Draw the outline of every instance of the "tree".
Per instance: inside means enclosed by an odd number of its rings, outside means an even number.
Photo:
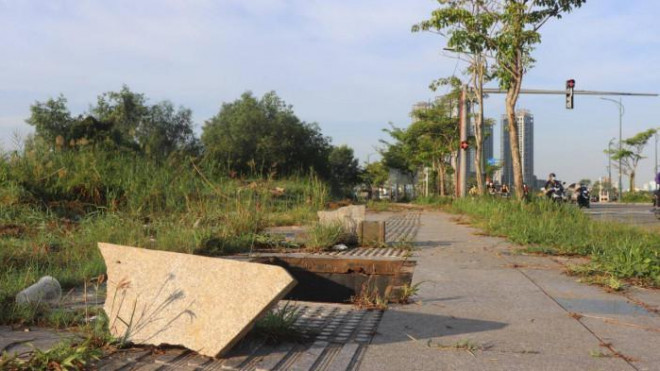
[[[123,85],[119,92],[107,92],[98,96],[96,106],[92,107],[91,112],[98,120],[103,121],[111,122],[114,126],[128,143],[138,143],[137,135],[139,128],[148,116],[149,108],[146,103],[147,100],[143,94],[132,92],[128,86]]]
[[[480,193],[484,195],[485,168],[483,156],[484,128],[484,111],[483,104],[484,96],[483,91],[484,83],[492,78],[488,71],[488,62],[486,58],[487,47],[486,38],[492,37],[493,27],[496,19],[491,13],[493,7],[490,1],[476,0],[469,1],[463,0],[450,1],[444,0],[439,0],[445,7],[433,11],[430,19],[422,21],[412,27],[412,32],[425,31],[433,31],[447,37],[447,48],[454,52],[467,55],[468,71],[470,78],[470,95],[467,100],[477,103],[477,112],[474,116],[475,120],[474,129],[474,147],[475,151],[474,162],[476,173],[477,186]],[[437,80],[430,85],[433,90],[440,84],[444,84],[442,80]]]
[[[518,129],[515,118],[516,105],[522,86],[523,77],[534,61],[531,55],[534,45],[541,42],[539,30],[550,18],[561,18],[561,15],[581,6],[587,0],[504,0],[499,12],[493,14],[500,26],[493,37],[485,39],[489,49],[493,52],[496,63],[496,75],[500,82],[500,86],[506,90],[506,112],[508,119],[508,124],[516,195],[520,199],[524,198],[523,185],[522,166],[518,136]]]
[[[63,137],[62,142],[68,142],[65,137],[70,130],[73,122],[70,111],[67,106],[67,100],[63,95],[59,95],[56,99],[51,98],[44,102],[36,102],[30,106],[30,116],[25,122],[35,127],[35,136],[41,139],[51,147],[56,146],[56,139],[59,135]]]
[[[323,136],[317,124],[301,121],[294,113],[292,107],[288,105],[273,92],[266,93],[261,99],[255,98],[251,92],[246,92],[237,100],[231,103],[223,103],[219,113],[205,122],[201,138],[208,156],[218,163],[230,170],[245,174],[254,171],[260,173],[275,172],[289,174],[312,169],[324,177],[329,176],[328,159],[331,149],[328,138]]]
[[[617,167],[616,162],[621,161],[622,170],[620,169],[623,173],[629,176],[630,185],[629,186],[632,193],[635,189],[635,177],[638,164],[641,159],[645,158],[642,154],[644,148],[650,139],[656,134],[656,129],[650,129],[643,132],[641,132],[630,138],[623,140],[622,143],[621,150],[613,148],[608,149],[605,152],[610,154],[612,159]]]
[[[362,177],[363,182],[371,188],[378,187],[382,187],[388,180],[389,176],[389,172],[387,168],[382,161],[377,161],[366,164]]]
[[[534,62],[531,54],[534,45],[541,41],[539,30],[551,18],[561,18],[562,14],[579,7],[587,1],[585,0],[437,0],[441,5],[440,9],[435,10],[428,26],[439,30],[449,29],[449,46],[459,48],[464,52],[471,52],[483,53],[494,60],[494,75],[499,80],[501,88],[506,90],[506,115],[507,113],[516,194],[520,200],[524,196],[523,187],[522,166],[515,115],[516,105],[521,89],[524,75]]]
[[[345,145],[342,145],[337,147],[333,147],[328,158],[328,162],[330,173],[330,181],[336,193],[344,195],[345,194],[350,193],[350,188],[357,184],[360,179],[360,169],[358,160],[354,156],[354,150]]]
[[[382,153],[384,163],[389,167],[405,171],[412,175],[422,167],[431,167],[438,175],[438,186],[440,194],[446,195],[446,182],[452,160],[456,155],[459,137],[458,126],[458,118],[451,114],[456,100],[456,92],[453,92],[424,108],[413,111],[412,114],[414,121],[408,128],[404,129],[394,127],[384,130],[396,141],[392,143],[384,142],[387,147]]]
[[[193,129],[192,110],[182,107],[176,110],[171,102],[167,101],[163,101],[148,108],[145,116],[136,128],[136,136],[137,140],[145,154],[156,159],[164,159],[176,152],[191,154],[196,154],[198,145],[197,140],[194,136]]]

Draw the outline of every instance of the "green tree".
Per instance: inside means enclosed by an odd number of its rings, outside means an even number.
[[[433,12],[433,17],[417,27],[440,30],[448,30],[448,46],[466,53],[474,53],[475,57],[484,55],[494,60],[494,76],[499,80],[501,88],[507,92],[505,100],[509,131],[515,189],[519,199],[523,198],[523,187],[522,166],[515,115],[517,101],[521,90],[524,75],[534,62],[531,56],[534,46],[541,42],[540,28],[552,18],[561,18],[562,14],[580,7],[587,0],[503,0],[499,1],[483,0],[437,0],[442,7]],[[482,62],[477,62],[473,67],[474,72],[481,71]]]
[[[499,25],[493,37],[487,37],[485,42],[495,58],[496,75],[500,82],[500,86],[507,91],[505,101],[509,132],[510,144],[516,194],[520,200],[523,196],[523,183],[522,166],[515,114],[517,101],[521,90],[524,75],[528,69],[532,67],[534,61],[531,55],[534,45],[541,42],[540,28],[552,18],[561,18],[562,13],[566,13],[580,7],[587,0],[504,0],[493,15]]]
[[[413,174],[422,167],[430,167],[438,176],[438,190],[442,195],[446,194],[446,185],[452,161],[455,157],[459,139],[458,124],[458,118],[451,114],[456,100],[456,94],[452,93],[431,104],[426,108],[416,110],[412,112],[413,122],[408,128],[404,129],[394,127],[384,130],[394,139],[394,143],[385,142],[386,150],[382,152],[384,163],[389,167],[406,171]]]
[[[30,106],[30,116],[25,122],[35,127],[35,135],[46,143],[50,147],[55,147],[56,143],[56,138],[61,135],[62,139],[60,145],[68,142],[67,137],[73,123],[73,119],[67,105],[67,100],[63,95],[59,95],[56,99],[51,98],[44,102],[36,102]]]
[[[483,159],[483,144],[485,136],[485,127],[483,102],[484,98],[483,89],[484,83],[493,78],[489,71],[487,56],[488,46],[485,39],[492,36],[496,19],[492,13],[494,7],[492,2],[480,0],[438,0],[442,7],[433,11],[430,18],[412,26],[412,32],[425,31],[431,31],[447,37],[447,49],[458,53],[460,59],[466,58],[468,65],[467,71],[470,77],[470,90],[467,99],[471,102],[476,102],[477,112],[473,116],[475,120],[474,129],[474,147],[475,151],[474,162],[476,173],[476,180],[478,189],[481,194],[485,193],[485,159]],[[431,86],[433,90],[446,82],[437,79]]]
[[[223,104],[218,114],[205,122],[201,138],[207,154],[218,163],[234,171],[245,174],[252,170],[262,173],[274,171],[285,174],[290,174],[313,169],[322,176],[329,177],[328,158],[331,149],[328,138],[323,136],[317,124],[310,124],[300,120],[294,113],[292,107],[288,105],[273,92],[266,93],[261,99],[257,99],[250,92],[246,92],[237,101]]]
[[[136,128],[136,137],[144,153],[153,158],[160,159],[164,159],[176,152],[190,154],[197,154],[199,145],[197,140],[194,136],[193,129],[192,110],[182,107],[176,110],[171,102],[164,101],[147,108],[147,114]]]
[[[382,161],[377,161],[366,164],[364,171],[362,174],[362,181],[371,188],[375,188],[382,187],[388,180],[389,176],[389,172],[387,166],[386,167]]]
[[[617,148],[612,148],[605,151],[605,152],[610,154],[613,161],[615,161],[615,166],[618,167],[617,163],[620,159],[622,168],[620,169],[623,173],[629,176],[629,182],[630,191],[634,193],[635,187],[635,177],[638,164],[641,159],[645,158],[642,154],[644,148],[648,142],[656,133],[656,129],[650,129],[643,132],[641,132],[630,138],[623,140],[622,142],[621,151]]]
[[[354,150],[345,145],[342,145],[337,147],[333,147],[328,158],[328,162],[330,173],[330,180],[336,193],[344,195],[349,194],[352,187],[356,185],[360,179],[360,169],[358,160],[354,156]]]
[[[107,92],[98,96],[96,106],[92,107],[91,114],[99,120],[112,123],[126,141],[133,144],[138,144],[138,140],[137,136],[139,128],[148,116],[149,108],[146,102],[147,100],[143,94],[132,92],[128,86],[123,85],[120,91],[116,92]]]

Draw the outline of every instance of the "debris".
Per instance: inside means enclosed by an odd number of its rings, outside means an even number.
[[[16,297],[16,302],[19,304],[46,303],[55,303],[59,302],[62,296],[62,290],[58,281],[54,278],[50,276],[44,276],[36,283],[19,292]]]
[[[348,248],[349,247],[344,244],[337,244],[332,247],[333,250],[338,251],[344,251],[348,249]]]

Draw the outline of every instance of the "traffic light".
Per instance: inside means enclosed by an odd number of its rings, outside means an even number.
[[[574,79],[570,79],[566,81],[566,109],[573,109],[574,107],[574,93],[575,81]]]
[[[461,149],[466,150],[469,148],[469,145],[467,141],[461,141],[460,146]]]

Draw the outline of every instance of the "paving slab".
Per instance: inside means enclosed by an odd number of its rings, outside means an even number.
[[[564,276],[561,260],[546,257],[518,255],[514,252],[519,248],[500,238],[484,236],[481,232],[462,224],[461,218],[438,212],[424,212],[421,217],[421,223],[415,242],[420,249],[415,252],[417,265],[412,283],[420,283],[417,304],[391,307],[384,314],[377,331],[360,364],[360,370],[629,370],[660,369],[657,348],[659,342],[660,316],[616,293],[609,293],[600,288],[578,283],[576,277]],[[599,316],[634,325],[628,326],[604,322]],[[658,293],[644,293],[656,297]]]
[[[9,326],[0,326],[0,355],[5,352],[10,356],[21,355],[26,355],[36,350],[47,351],[57,344],[64,340],[73,340],[77,337],[74,333],[46,328],[34,327],[27,327],[13,328]]]
[[[99,247],[106,263],[108,278],[104,308],[109,320],[109,328],[113,336],[140,344],[159,344],[180,345],[206,356],[217,356],[227,351],[248,332],[256,320],[292,289],[296,282],[283,268],[275,266],[146,249],[99,243]]]

